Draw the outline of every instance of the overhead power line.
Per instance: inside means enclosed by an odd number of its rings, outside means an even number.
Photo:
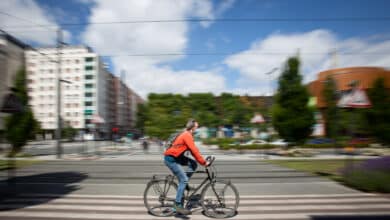
[[[245,55],[243,56],[250,55],[284,55],[293,54],[296,52],[267,52],[251,53],[247,53],[239,51],[235,51],[237,52],[219,53],[161,53],[129,54],[105,54],[100,56],[103,57],[150,57],[171,56],[218,56],[239,55]],[[355,56],[379,56],[388,55],[390,52],[388,53],[366,53],[346,52],[339,52],[340,55]],[[329,55],[329,52],[302,52],[299,54],[304,55]]]
[[[192,22],[239,22],[237,23],[244,22],[313,22],[311,21],[320,22],[360,22],[367,21],[371,22],[380,21],[390,21],[390,17],[384,16],[380,17],[320,17],[292,18],[219,18],[211,19],[207,18],[191,19],[162,19],[140,20],[111,21],[91,22],[86,22],[64,23],[58,24],[62,26],[75,26],[98,25],[103,25],[126,24],[133,24],[156,23],[169,23]],[[56,27],[56,25],[17,25],[13,26],[7,26],[2,28],[30,28],[38,26],[41,27]],[[0,12],[1,14],[5,14],[12,17],[16,17],[7,13]]]
[[[23,22],[32,24],[32,25],[44,28],[50,31],[54,31],[54,29],[50,29],[50,27],[57,27],[59,26],[51,25],[45,25],[33,22],[31,20],[20,17],[10,14],[9,13],[0,11],[0,15],[1,14],[20,20],[23,21]]]

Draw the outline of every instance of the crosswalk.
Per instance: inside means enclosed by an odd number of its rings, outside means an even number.
[[[365,216],[365,219],[390,219],[390,198],[386,195],[381,195],[362,193],[355,193],[353,194],[297,195],[241,196],[240,203],[237,215],[229,219],[262,219],[266,220],[273,219],[285,220],[308,219],[314,220],[319,219],[335,219],[334,217],[338,216],[342,219],[362,219],[357,217]],[[129,220],[162,219],[177,219],[173,216],[164,218],[156,217],[148,214],[144,206],[142,196],[97,195],[70,194],[68,195],[46,194],[22,194],[17,196],[4,198],[0,200],[0,220],[31,220],[40,219],[45,220],[94,219],[98,220],[103,219],[111,219],[116,220],[125,219]],[[201,213],[201,208],[196,208],[188,219],[209,219]]]

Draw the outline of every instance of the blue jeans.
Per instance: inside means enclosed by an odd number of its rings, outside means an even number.
[[[193,174],[197,168],[197,163],[196,161],[186,157],[183,155],[176,158],[172,156],[166,156],[164,157],[164,161],[166,165],[178,179],[179,181],[179,185],[177,191],[176,199],[176,203],[179,204],[183,205],[183,201],[182,203],[185,188],[187,185],[190,178]],[[184,170],[182,166],[188,166],[188,168],[186,172]]]

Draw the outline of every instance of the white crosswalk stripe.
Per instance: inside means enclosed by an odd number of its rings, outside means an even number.
[[[136,219],[175,219],[174,216],[165,218],[157,217],[148,214],[144,206],[142,196],[96,195],[91,195],[73,194],[67,195],[41,194],[25,194],[10,198],[5,198],[0,201],[0,220],[11,219],[16,220],[55,219],[59,220],[66,219]],[[337,194],[315,195],[286,195],[264,196],[241,196],[238,214],[230,219],[278,219],[282,220],[301,219],[316,219],[315,216],[321,217],[332,216],[367,216],[376,219],[390,219],[390,198],[386,195],[380,195],[360,193],[354,194]],[[201,208],[196,208],[193,214],[188,217],[191,219],[209,219],[201,213]]]

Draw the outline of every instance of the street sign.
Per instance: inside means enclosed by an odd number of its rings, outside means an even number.
[[[13,93],[9,93],[4,97],[4,101],[3,105],[1,109],[1,112],[8,113],[20,113],[24,111],[24,107],[22,103],[18,97],[14,94]]]
[[[92,118],[91,122],[95,124],[100,124],[105,123],[105,121],[102,117],[97,114],[94,114],[92,117]]]
[[[264,123],[265,121],[262,115],[258,113],[256,113],[254,117],[249,121],[252,123]]]
[[[356,89],[351,92],[342,96],[337,104],[338,107],[345,108],[367,108],[371,107],[371,103],[368,98],[364,90],[360,89]]]

